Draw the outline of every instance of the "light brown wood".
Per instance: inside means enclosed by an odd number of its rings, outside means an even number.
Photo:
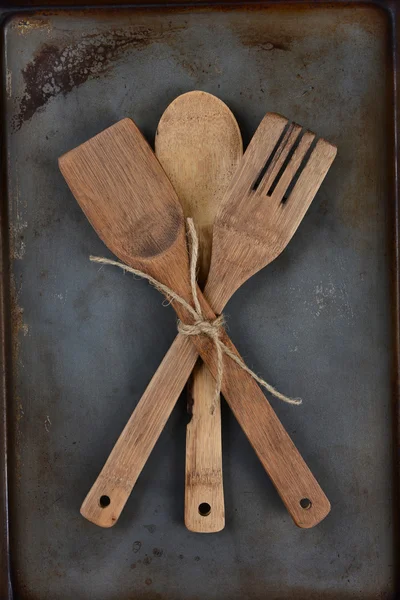
[[[180,96],[169,105],[159,122],[155,142],[155,153],[179,197],[185,217],[193,218],[199,241],[199,268],[198,277],[200,288],[204,286],[210,268],[213,224],[220,203],[226,191],[243,152],[241,134],[236,120],[226,104],[214,96],[203,91],[193,91]],[[189,384],[189,402],[192,417],[187,426],[185,473],[185,508],[184,515],[186,527],[193,532],[206,533],[218,532],[224,528],[225,518],[222,466],[221,415],[220,402],[215,400],[215,381],[199,358]]]
[[[210,269],[213,226],[217,211],[243,153],[243,147],[240,129],[234,116],[225,103],[211,94],[200,91],[193,91],[180,96],[169,105],[162,116],[158,125],[155,141],[155,153],[174,188],[181,203],[185,217],[193,218],[199,241],[198,279],[200,287],[204,287]]]
[[[190,301],[187,257],[182,214],[175,192],[136,126],[126,118],[61,158],[60,167],[71,189],[93,226],[108,246],[121,260],[154,276]],[[205,289],[219,312],[230,295],[249,277],[276,257],[291,239],[336,155],[336,149],[322,139],[318,141],[286,203],[282,204],[278,195],[266,196],[261,190],[275,167],[283,148],[278,149],[257,191],[253,187],[286,127],[288,121],[279,115],[269,114],[264,118],[246,152],[219,210],[214,227],[213,246],[218,241],[218,252],[213,252],[210,277]],[[256,382],[231,359],[225,358],[222,391],[297,526],[306,528],[314,526],[329,513],[330,504]],[[86,518],[103,526],[111,526],[116,522],[140,471],[146,458],[140,456],[143,438],[149,436],[148,422],[142,420],[136,430],[141,432],[142,440],[131,439],[130,425],[136,420],[133,416],[121,435],[100,475],[84,501],[81,511]],[[164,361],[157,372],[152,394],[147,395],[147,402],[157,402],[161,394],[165,396],[164,406],[177,400],[171,396],[180,385],[169,383],[171,363],[182,372],[190,362],[185,357],[189,343],[193,343],[214,376],[215,374],[215,347],[205,335],[182,340],[178,337],[168,354],[168,364]],[[213,312],[199,290],[199,296],[205,318],[213,318]],[[226,260],[234,274],[224,267],[218,280],[215,265]],[[175,304],[176,313],[184,321],[191,322],[191,316]],[[233,345],[224,332],[221,339],[233,349]],[[110,503],[100,502],[105,496]]]
[[[196,363],[191,379],[188,383],[192,416],[186,431],[185,491],[184,521],[187,528],[192,532],[205,533],[214,533],[222,530],[225,525],[225,511],[222,466],[221,409],[220,399],[215,400],[215,380],[206,366],[200,358]]]

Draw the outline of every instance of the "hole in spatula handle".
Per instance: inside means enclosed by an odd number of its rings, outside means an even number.
[[[106,495],[102,495],[100,498],[99,503],[102,508],[109,506],[111,501],[109,496]]]
[[[202,516],[208,516],[211,512],[211,505],[205,502],[203,503],[201,503],[198,508],[199,514]]]

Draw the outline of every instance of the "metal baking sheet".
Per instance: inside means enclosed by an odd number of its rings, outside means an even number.
[[[394,447],[397,365],[397,315],[395,135],[395,6],[351,2],[330,4],[278,3],[267,4],[120,8],[5,12],[3,22],[3,280],[3,352],[4,414],[7,407],[8,464],[4,453],[2,497],[3,537],[1,598],[78,600],[217,600],[395,598],[397,587],[396,469]],[[173,309],[162,306],[159,294],[145,283],[89,262],[89,254],[110,255],[79,210],[57,167],[58,156],[125,116],[132,117],[152,143],[162,111],[178,95],[191,89],[204,89],[222,98],[236,114],[246,144],[266,111],[276,111],[304,125],[338,146],[338,157],[297,233],[281,257],[243,286],[227,307],[230,334],[249,365],[284,392],[304,398],[302,407],[289,407],[274,401],[275,409],[332,502],[331,516],[313,530],[296,529],[228,407],[223,406],[223,434],[226,529],[217,535],[188,533],[183,523],[185,424],[187,420],[185,397],[180,399],[116,527],[105,531],[82,519],[78,508],[175,334]]]

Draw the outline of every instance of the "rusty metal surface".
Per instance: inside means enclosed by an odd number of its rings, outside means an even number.
[[[17,599],[184,600],[391,598],[395,596],[396,533],[393,523],[392,375],[393,353],[391,278],[391,195],[389,186],[391,81],[389,16],[384,10],[352,4],[348,7],[278,5],[243,9],[231,7],[51,12],[11,16],[4,25],[7,192],[11,266],[10,297],[12,324],[12,393],[10,399],[10,524],[13,585]],[[235,420],[225,406],[223,416],[224,465],[227,524],[222,533],[204,537],[187,531],[183,524],[185,400],[179,401],[116,527],[102,531],[79,516],[79,506],[123,426],[176,333],[173,310],[162,307],[159,295],[144,283],[89,263],[88,254],[108,254],[71,196],[57,168],[57,157],[124,116],[132,116],[151,142],[162,111],[179,93],[200,88],[220,96],[234,112],[247,142],[266,111],[279,111],[338,145],[338,158],[292,243],[279,259],[240,289],[227,307],[230,333],[249,365],[285,392],[305,398],[300,409],[274,403],[277,412],[332,501],[332,514],[314,530],[296,530]]]

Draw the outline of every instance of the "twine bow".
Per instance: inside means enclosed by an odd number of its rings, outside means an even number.
[[[193,220],[188,217],[187,221],[190,240],[190,282],[194,308],[183,298],[177,294],[171,289],[144,272],[133,268],[120,262],[100,257],[90,256],[92,262],[119,267],[124,271],[145,279],[154,287],[166,296],[169,300],[178,302],[191,314],[194,320],[193,324],[186,324],[178,319],[177,329],[180,334],[186,336],[207,335],[215,345],[217,356],[217,366],[215,400],[220,396],[223,378],[223,354],[225,354],[275,397],[288,404],[297,405],[302,403],[302,399],[288,397],[277,390],[270,384],[253,372],[220,338],[220,333],[225,321],[222,314],[213,320],[207,320],[202,312],[197,292],[197,285],[196,274],[198,258],[198,239]]]

